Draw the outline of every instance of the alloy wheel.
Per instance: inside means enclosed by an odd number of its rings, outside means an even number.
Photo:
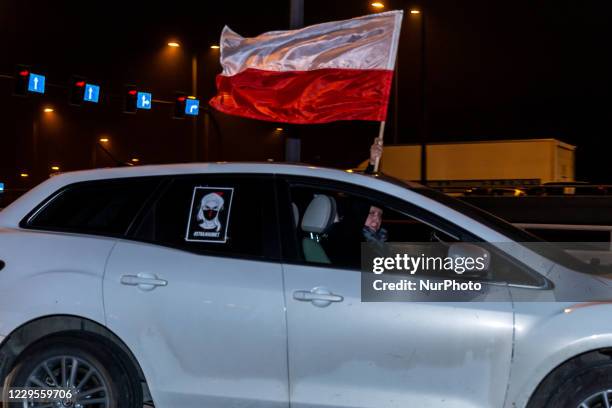
[[[33,369],[28,376],[24,387],[34,389],[47,389],[70,390],[70,398],[59,398],[43,401],[24,401],[23,408],[109,408],[109,384],[98,368],[81,358],[68,355],[49,357]]]

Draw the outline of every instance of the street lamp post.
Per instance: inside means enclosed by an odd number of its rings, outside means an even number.
[[[39,150],[39,130],[40,126],[38,116],[39,115],[38,111],[35,111],[32,126],[32,157],[31,172],[35,179],[38,175]]]
[[[191,89],[190,91],[192,96],[197,96],[198,64],[198,57],[196,52],[192,51],[190,52],[191,74]],[[198,120],[197,117],[192,119],[191,134],[192,139],[191,144],[191,161],[197,161],[199,156],[198,153],[198,129],[197,122]],[[167,42],[167,46],[171,48],[183,48],[182,44],[179,41],[174,40]]]
[[[192,96],[197,96],[197,92],[198,62],[197,55],[194,51],[191,58],[191,90]],[[198,153],[198,117],[192,119],[192,157],[193,161],[198,161],[199,156]]]
[[[43,117],[53,114],[55,110],[50,106],[46,106],[40,110],[40,106],[34,105],[36,106],[33,111],[32,124],[32,154],[31,175],[36,181],[38,177],[42,177],[46,172],[42,170],[47,167],[41,164],[40,150],[41,134],[41,129],[44,122]]]
[[[198,92],[198,54],[195,50],[190,52],[191,58],[191,92],[192,96],[197,96]],[[201,156],[198,154],[199,150],[198,135],[198,123],[199,117],[195,117],[192,122],[192,160],[195,161],[199,160]],[[204,158],[205,162],[209,160],[209,153],[208,149],[209,141],[209,120],[208,115],[211,113],[206,109],[200,109],[204,115],[204,130],[203,134]],[[170,47],[175,48],[183,47],[178,41],[171,41],[166,44]],[[220,48],[218,45],[213,45],[209,48],[216,50]]]
[[[427,72],[426,37],[426,14],[421,10],[414,9],[410,11],[411,15],[418,15],[421,19],[420,23],[421,33],[421,44],[420,48],[421,56],[420,77],[421,115],[420,138],[421,149],[420,172],[420,180],[422,184],[427,184],[427,153],[428,131],[427,104],[426,94]]]
[[[301,142],[298,125],[286,124],[287,129],[285,141],[285,161],[290,162],[301,162]],[[290,0],[290,17],[289,21],[290,29],[298,29],[304,27],[304,0]]]
[[[98,148],[103,149],[102,145],[105,144],[109,143],[109,139],[110,140],[107,136],[103,136],[98,138],[98,137],[94,138],[94,142],[92,152],[92,168],[97,168],[98,162]]]

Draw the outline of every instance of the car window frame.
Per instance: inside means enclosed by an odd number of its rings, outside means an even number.
[[[291,212],[291,187],[301,187],[319,189],[345,193],[380,203],[386,207],[410,217],[448,235],[453,236],[461,242],[467,242],[491,244],[474,234],[438,215],[407,201],[373,189],[349,183],[317,177],[285,175],[278,178],[277,185],[280,199],[278,203],[280,225],[288,225],[293,232],[288,233],[288,227],[282,231],[281,241],[282,245],[282,260],[285,264],[358,272],[362,271],[349,267],[320,263],[310,263],[301,259],[297,229],[294,225],[293,216]],[[495,280],[477,277],[463,277],[458,274],[457,279],[467,279],[485,284],[500,285],[541,290],[550,289],[555,286],[544,276],[519,260],[500,250],[496,250],[494,255],[502,257],[505,262],[509,262],[522,273],[539,281],[541,285],[533,285]]]
[[[275,175],[270,173],[242,173],[238,172],[226,173],[222,172],[216,173],[192,173],[168,175],[167,180],[163,187],[159,188],[155,195],[151,197],[146,206],[142,208],[138,216],[134,221],[124,239],[131,241],[180,251],[200,256],[214,257],[235,259],[275,263],[280,263],[282,258],[281,241],[278,225],[279,221],[278,210],[277,189]],[[194,178],[198,177],[202,178],[206,177],[253,178],[267,179],[274,194],[273,201],[273,208],[270,212],[272,225],[276,226],[273,233],[271,247],[275,247],[275,255],[269,256],[265,254],[260,256],[245,254],[236,254],[202,250],[196,251],[188,248],[183,245],[175,245],[141,238],[136,236],[138,229],[153,205],[165,194],[175,180]]]
[[[120,238],[125,238],[134,221],[161,187],[164,183],[166,176],[137,176],[133,177],[111,178],[81,181],[65,185],[55,191],[44,199],[29,212],[22,219],[19,223],[19,227],[26,230],[46,232],[68,233],[78,235],[97,237]],[[79,228],[70,228],[42,227],[30,225],[31,221],[49,205],[56,199],[69,190],[85,186],[106,183],[128,183],[131,181],[139,181],[156,180],[157,178],[158,182],[144,199],[123,233],[107,233],[103,232],[86,230]]]

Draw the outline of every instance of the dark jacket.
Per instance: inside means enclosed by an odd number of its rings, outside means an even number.
[[[332,225],[327,233],[327,239],[323,242],[324,248],[331,262],[335,265],[356,268],[360,267],[361,244],[365,242],[365,238],[363,234],[363,228],[370,211],[370,204],[365,202],[354,202],[347,208],[341,221]],[[364,171],[364,174],[374,174],[374,165],[368,162],[368,165]]]
[[[365,240],[362,230],[369,214],[370,204],[363,201],[359,201],[350,203],[349,208],[346,208],[342,220],[332,225],[328,231],[327,238],[324,242],[324,248],[333,265],[355,268],[359,268],[361,261],[360,257],[361,251],[361,245]]]

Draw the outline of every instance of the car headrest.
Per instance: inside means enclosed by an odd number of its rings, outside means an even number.
[[[323,233],[334,221],[336,213],[336,204],[334,199],[326,195],[315,195],[308,206],[302,218],[302,230],[306,232],[315,233]]]

